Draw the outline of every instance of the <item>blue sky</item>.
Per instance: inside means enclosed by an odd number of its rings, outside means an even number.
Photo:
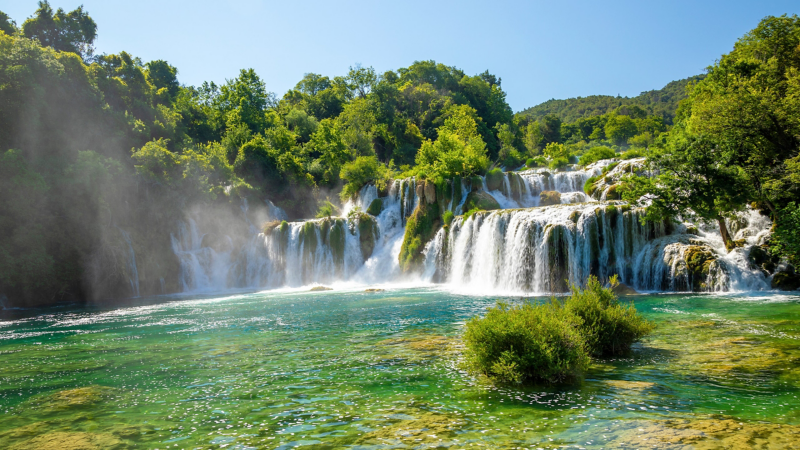
[[[515,112],[550,99],[601,94],[631,96],[698,73],[732,48],[734,42],[767,15],[800,14],[799,1],[582,1],[360,1],[284,1],[124,0],[52,0],[50,4],[70,11],[82,3],[98,24],[97,52],[114,53],[124,50],[145,60],[164,59],[178,68],[180,82],[195,86],[207,80],[218,82],[237,76],[239,69],[252,67],[279,96],[296,84],[307,71],[331,76],[342,75],[355,63],[374,67],[378,72],[410,65],[413,61],[432,59],[474,74],[488,70],[502,78],[502,85]],[[35,0],[0,0],[0,8],[20,24],[38,8]]]

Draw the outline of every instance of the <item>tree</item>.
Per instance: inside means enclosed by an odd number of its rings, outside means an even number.
[[[16,24],[8,15],[1,11],[0,12],[0,31],[1,31],[8,35],[13,35],[17,31]]]
[[[618,145],[622,145],[630,138],[636,135],[638,131],[636,125],[635,121],[628,116],[615,114],[611,114],[607,121],[604,128],[605,136],[613,141]]]
[[[164,89],[170,98],[172,98],[177,95],[180,85],[177,79],[177,69],[166,62],[162,60],[156,60],[146,63],[147,72],[147,77],[149,82],[158,90]]]
[[[54,13],[48,1],[38,1],[39,7],[32,17],[26,20],[22,26],[22,32],[25,37],[36,40],[43,46],[48,46],[60,51],[76,53],[85,59],[93,55],[93,43],[97,34],[97,26],[93,19],[85,11],[81,6],[67,14],[61,7]]]
[[[707,136],[689,134],[679,125],[671,133],[667,146],[663,149],[652,152],[647,162],[647,171],[654,176],[630,175],[624,181],[622,191],[624,199],[640,206],[646,206],[645,220],[650,221],[670,220],[679,216],[688,219],[698,219],[702,221],[716,221],[723,241],[728,250],[733,249],[734,244],[725,224],[725,218],[743,209],[747,204],[749,188],[745,175],[739,167],[732,163],[733,154],[721,148]]]
[[[756,28],[737,41],[732,52],[723,56],[714,66],[710,67],[708,76],[693,88],[685,109],[688,127],[711,138],[719,145],[729,148],[736,156],[732,162],[741,166],[747,175],[748,183],[754,187],[754,199],[767,206],[775,219],[781,207],[800,196],[800,184],[792,180],[788,162],[800,153],[800,51],[800,17],[784,15],[780,17],[765,17]]]
[[[359,63],[355,67],[351,67],[346,78],[351,90],[361,98],[365,98],[371,91],[374,86],[377,82],[377,76],[374,69],[372,67],[366,68],[362,67]]]
[[[556,143],[561,142],[561,119],[554,115],[546,115],[539,123],[539,127],[542,137],[542,142],[544,146],[550,143]]]
[[[313,96],[324,90],[328,89],[332,86],[329,78],[328,77],[313,73],[306,73],[303,78],[295,87],[296,90],[309,95]]]

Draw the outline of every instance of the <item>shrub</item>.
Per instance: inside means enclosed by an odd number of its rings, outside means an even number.
[[[316,214],[316,218],[328,218],[336,214],[336,207],[329,200],[325,200],[322,204]]]
[[[463,220],[466,221],[476,213],[482,211],[479,207],[475,207],[470,209],[465,213],[463,215]]]
[[[555,170],[562,169],[566,167],[569,163],[568,159],[565,157],[558,157],[549,162],[549,167],[550,169]]]
[[[571,295],[565,304],[565,309],[580,318],[580,327],[590,353],[595,356],[607,356],[623,354],[629,352],[632,344],[651,332],[654,328],[654,324],[644,319],[636,310],[632,303],[625,305],[620,304],[612,289],[618,285],[616,274],[610,281],[610,287],[604,287],[595,276],[590,276],[583,291],[572,285]]]
[[[645,156],[644,153],[641,149],[634,149],[636,148],[628,150],[620,155],[620,159],[625,160],[636,158],[639,158]]]
[[[628,352],[632,344],[653,330],[654,325],[640,316],[632,304],[626,306],[619,303],[612,289],[618,285],[616,276],[611,278],[609,287],[603,287],[596,277],[591,276],[583,290],[573,286],[571,296],[562,304],[554,298],[549,304],[535,305],[528,302],[514,307],[500,302],[482,318],[474,317],[467,322],[464,336],[466,364],[469,369],[483,374],[498,383],[529,383],[542,382],[555,383],[580,378],[590,362],[590,355],[599,356],[618,355]]]
[[[586,194],[590,196],[592,196],[595,190],[595,188],[594,184],[597,180],[597,176],[593,176],[589,178],[588,178],[584,185],[583,189]]]
[[[581,156],[578,163],[585,166],[593,163],[600,160],[613,158],[616,156],[616,152],[612,149],[608,147],[602,146],[596,146],[598,147],[593,147]]]
[[[569,313],[555,300],[549,304],[537,305],[527,303],[517,306],[511,306],[501,303],[489,310],[484,318],[471,318],[467,323],[464,338],[466,346],[466,364],[472,370],[484,374],[494,381],[502,383],[522,383],[543,382],[554,383],[580,377],[590,362],[584,338],[579,330],[576,316]]]
[[[774,227],[774,233],[770,241],[770,245],[773,252],[778,255],[785,257],[794,265],[800,265],[800,209],[795,202],[792,202],[781,209]]]
[[[532,168],[537,167],[536,163],[533,158],[528,158],[526,161],[526,165],[528,168]]]
[[[611,171],[618,166],[619,163],[617,162],[613,162],[615,163],[612,163],[602,169],[602,174],[604,175],[609,172]]]
[[[453,212],[448,210],[443,215],[443,220],[445,227],[449,227],[450,223],[451,224],[454,217],[454,213]]]

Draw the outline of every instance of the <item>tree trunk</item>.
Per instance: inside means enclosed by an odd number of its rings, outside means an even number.
[[[729,252],[735,248],[735,245],[730,235],[724,220],[723,218],[719,217],[717,220],[722,238],[726,249]]]

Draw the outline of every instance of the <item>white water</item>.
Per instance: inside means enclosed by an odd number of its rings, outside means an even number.
[[[383,198],[373,184],[363,187],[357,198],[343,205],[341,218],[288,223],[285,230],[277,228],[264,235],[251,223],[252,236],[240,249],[234,249],[230,238],[215,249],[204,245],[195,221],[187,218],[173,237],[173,249],[181,262],[181,284],[184,291],[215,291],[235,288],[266,289],[315,285],[367,285],[416,282],[442,283],[465,293],[544,293],[565,291],[569,283],[581,284],[590,274],[605,279],[617,273],[622,281],[640,291],[685,291],[703,281],[706,291],[744,291],[768,289],[769,280],[746,260],[749,246],[762,243],[768,234],[769,220],[749,210],[730,228],[736,239],[746,239],[748,246],[727,253],[715,228],[701,228],[697,235],[687,234],[685,225],[641,225],[641,211],[623,209],[623,202],[609,202],[585,195],[582,187],[591,176],[598,177],[611,161],[602,161],[584,169],[553,173],[540,169],[505,174],[501,188],[489,192],[506,210],[474,214],[468,221],[458,216],[448,229],[441,229],[424,249],[425,261],[420,275],[402,275],[398,262],[406,221],[420,201],[415,192],[415,180],[396,180]],[[707,280],[691,280],[683,255],[692,244],[710,248],[717,255]],[[363,212],[380,197],[383,211],[374,219],[376,235],[372,252],[362,246],[358,221],[346,217],[358,208]],[[634,168],[637,161],[630,161],[604,174],[595,195],[603,198],[609,187],[603,184]],[[452,194],[458,193],[459,202],[449,200],[446,208],[460,215],[470,187],[467,181],[451,186]],[[547,190],[561,193],[561,205],[538,207],[540,193]],[[273,206],[272,217],[285,217],[284,213]]]

